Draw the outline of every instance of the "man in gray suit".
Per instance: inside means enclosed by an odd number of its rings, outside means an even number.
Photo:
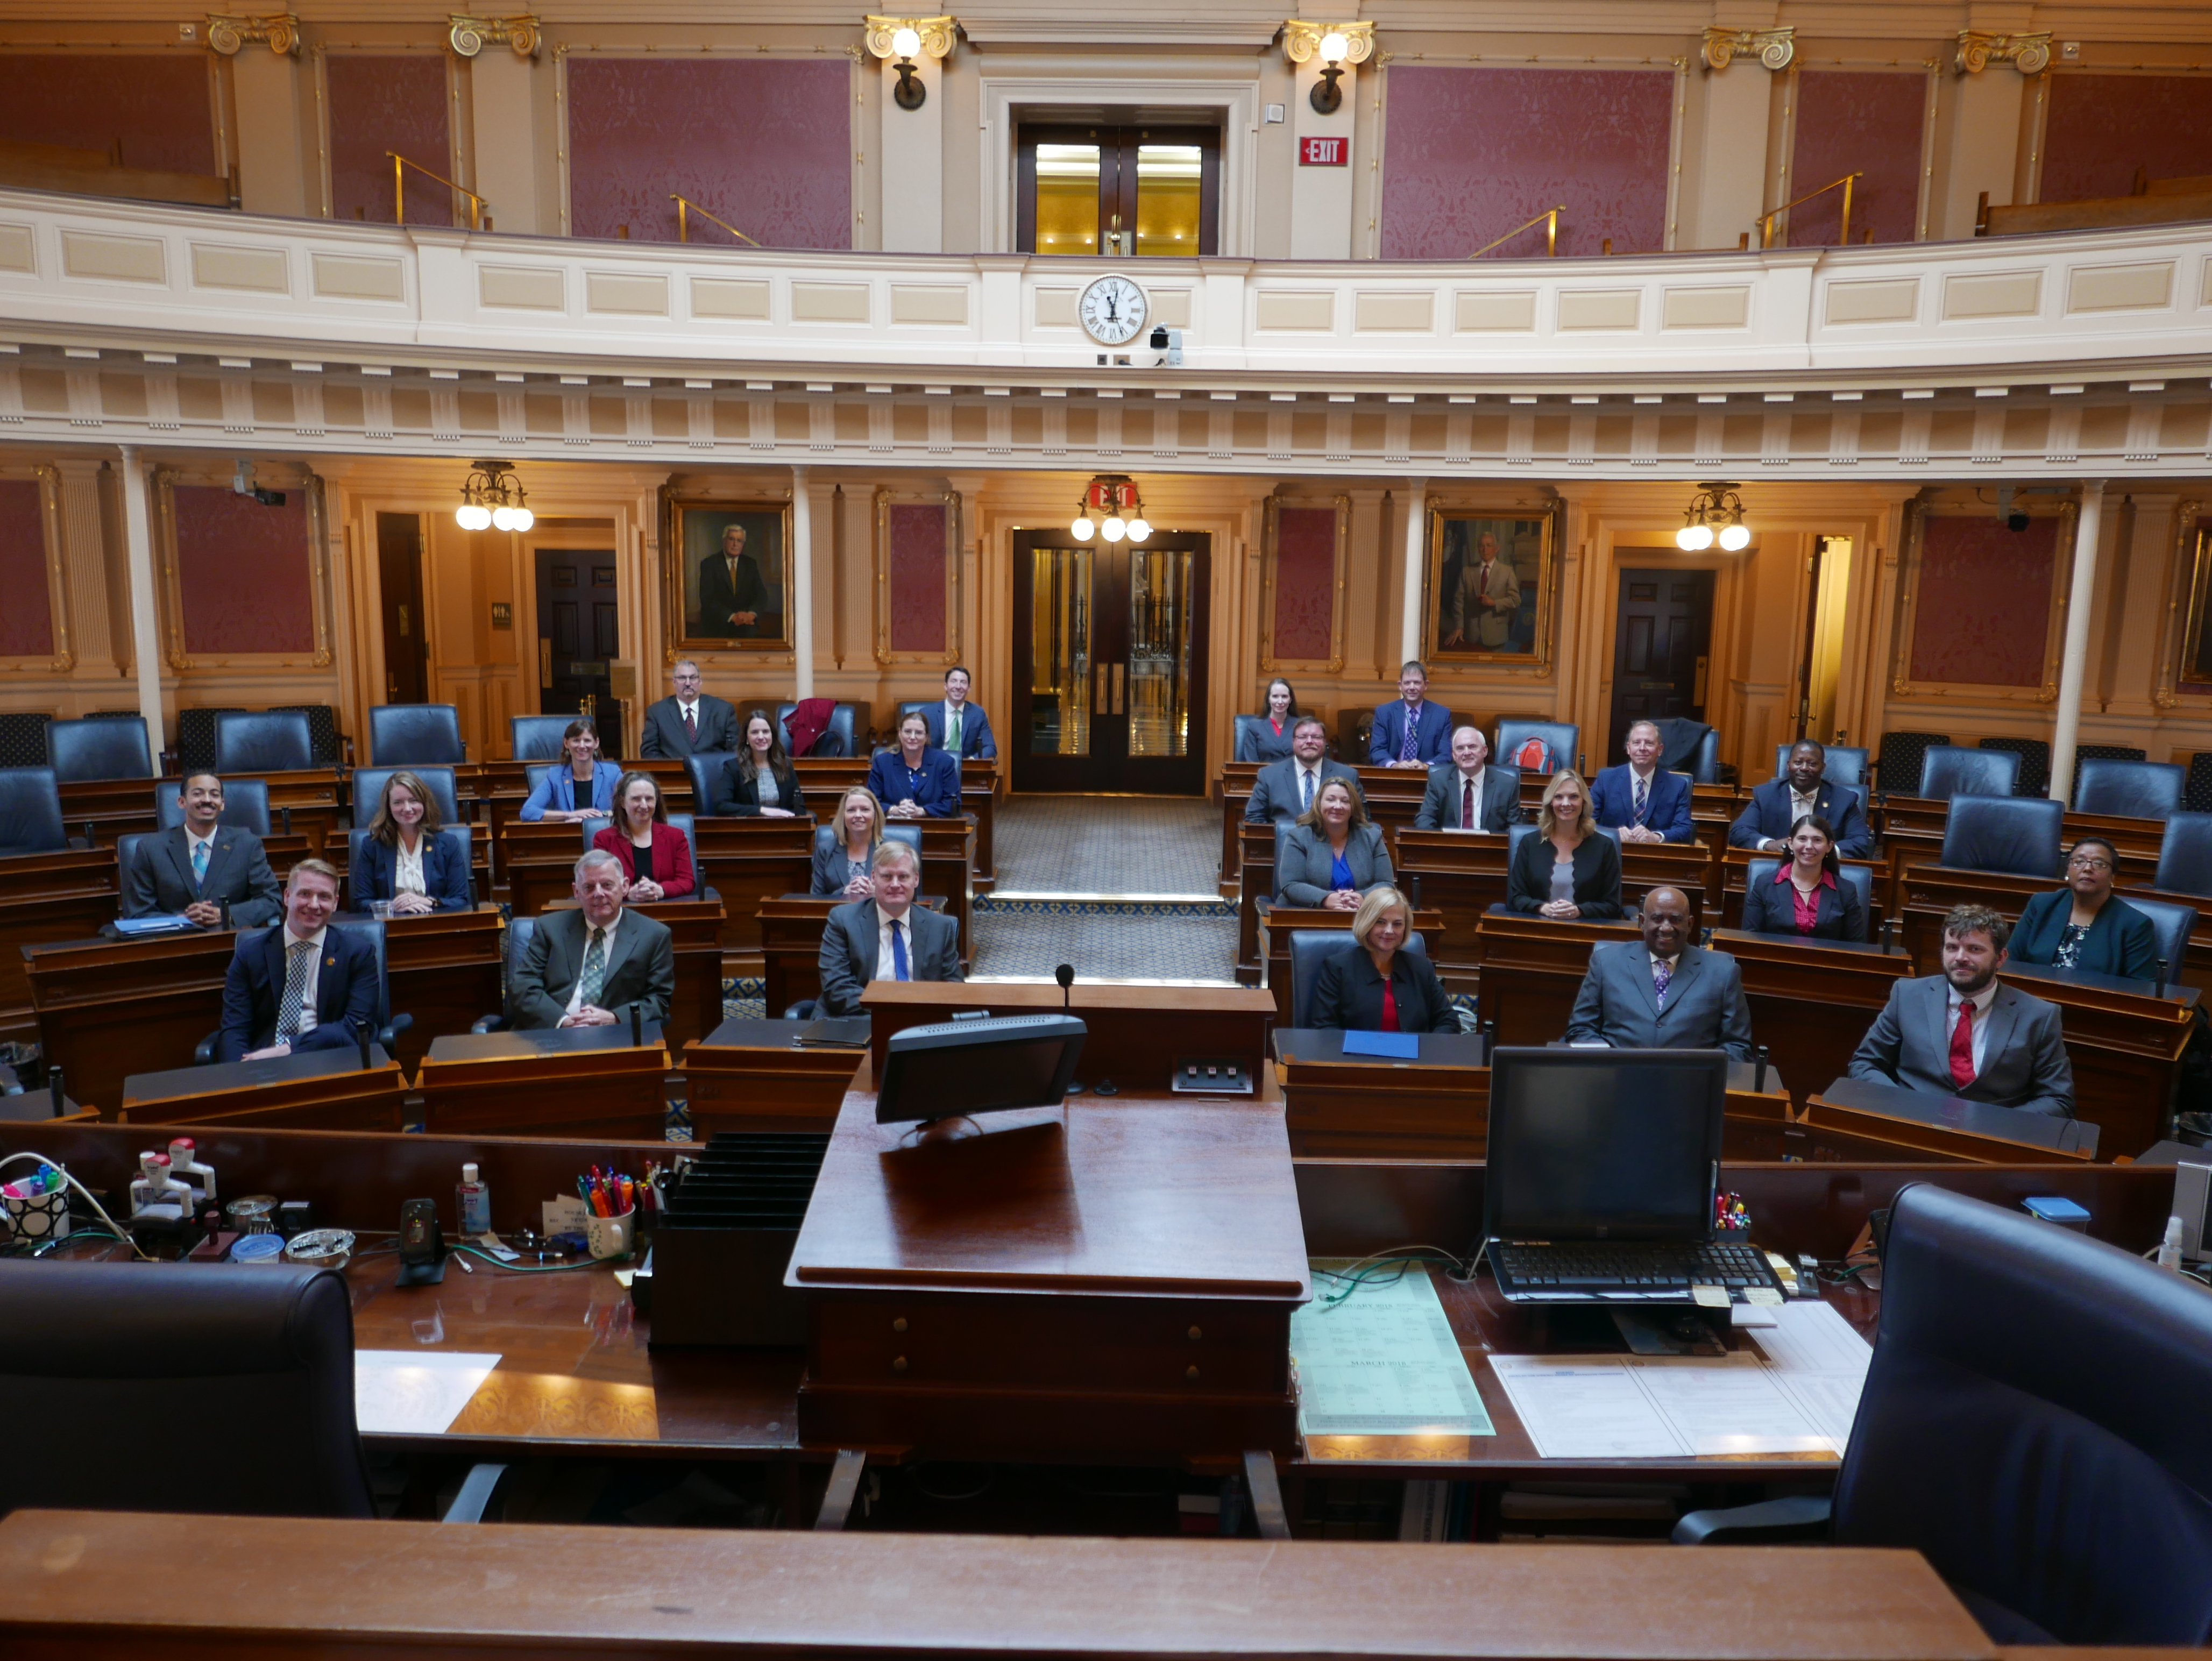
[[[551,911],[541,916],[515,977],[510,1022],[518,1030],[629,1024],[634,1007],[644,1021],[665,1022],[674,994],[673,936],[664,924],[623,906],[626,876],[619,859],[604,849],[593,849],[576,862],[573,881],[578,908]]]
[[[1689,945],[1690,911],[1685,894],[1662,886],[1647,892],[1638,916],[1642,943],[1617,943],[1596,944],[1569,1021],[1566,1037],[1574,1043],[1601,1042],[1615,1048],[1724,1049],[1736,1061],[1752,1058],[1752,1028],[1739,967],[1732,955]]]
[[[128,918],[179,914],[206,928],[227,924],[236,929],[274,923],[283,909],[282,894],[258,837],[248,831],[219,824],[225,800],[221,779],[205,772],[185,779],[178,798],[185,823],[139,843],[129,874],[123,914]]]
[[[691,659],[679,659],[672,667],[673,695],[650,705],[645,718],[640,752],[646,758],[687,760],[695,754],[734,753],[741,748],[732,704],[702,693],[700,667]]]
[[[885,842],[878,848],[872,864],[873,897],[836,907],[827,918],[818,959],[821,1013],[836,1017],[860,1014],[866,985],[876,979],[962,982],[957,922],[914,904],[919,885],[919,858],[904,842]]]
[[[1502,834],[1522,818],[1519,798],[1520,777],[1516,768],[1488,767],[1487,741],[1478,727],[1461,726],[1452,734],[1452,761],[1431,768],[1425,795],[1413,827],[1420,830],[1451,829]]]
[[[1330,778],[1345,778],[1358,791],[1358,776],[1352,767],[1326,759],[1327,728],[1316,717],[1304,717],[1293,724],[1291,756],[1264,766],[1256,776],[1244,815],[1248,823],[1265,823],[1274,819],[1294,819],[1307,810],[1322,784]]]
[[[1942,974],[1893,982],[1887,1004],[1851,1058],[1849,1076],[1911,1090],[1970,1100],[2053,1117],[2074,1117],[2074,1088],[2058,1007],[1997,982],[2010,927],[1995,912],[1980,906],[1959,906],[1944,918]]]

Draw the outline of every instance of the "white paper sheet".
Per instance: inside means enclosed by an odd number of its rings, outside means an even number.
[[[1333,1305],[1320,1300],[1343,1285],[1326,1272],[1350,1265],[1333,1259],[1315,1262],[1316,1299],[1292,1312],[1291,1352],[1297,1375],[1301,1433],[1308,1435],[1491,1434],[1495,1433],[1427,1273],[1419,1264],[1397,1275],[1387,1270]]]
[[[445,1433],[499,1362],[500,1355],[429,1350],[356,1350],[356,1422],[362,1434],[434,1434]]]
[[[1840,1452],[1847,1444],[1872,1352],[1871,1347],[1833,1308],[1821,1302],[1792,1300],[1773,1312],[1779,1318],[1774,1329],[1756,1331],[1751,1335],[1764,1353],[1780,1385]]]
[[[1841,1440],[1826,1426],[1832,1413],[1816,1416],[1757,1355],[1741,1351],[1724,1357],[1492,1356],[1491,1363],[1543,1458],[1621,1458],[1840,1452]]]
[[[1702,1457],[1765,1453],[1838,1452],[1841,1446],[1812,1422],[1773,1373],[1755,1355],[1736,1351],[1723,1357],[1625,1357],[1622,1361],[1692,1452]]]
[[[1490,1364],[1511,1399],[1540,1457],[1550,1458],[1607,1458],[1686,1457],[1690,1451],[1621,1361],[1615,1357],[1553,1358],[1522,1355],[1492,1355]]]

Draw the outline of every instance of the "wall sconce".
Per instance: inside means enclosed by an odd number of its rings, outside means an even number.
[[[461,505],[456,509],[455,520],[461,529],[472,531],[490,529],[518,532],[528,531],[534,524],[534,515],[526,504],[526,494],[509,464],[496,459],[478,460],[461,490]]]
[[[866,18],[866,44],[874,57],[894,63],[898,79],[893,95],[896,106],[908,111],[918,110],[927,102],[927,88],[920,79],[915,58],[925,55],[938,61],[947,58],[956,44],[957,21],[951,15],[916,19],[870,15]]]
[[[1148,540],[1152,529],[1145,517],[1137,483],[1126,475],[1102,475],[1094,476],[1079,501],[1078,516],[1071,525],[1071,534],[1079,542],[1090,542],[1096,534],[1109,543],[1118,543],[1125,539],[1137,544]],[[1101,520],[1092,519],[1094,511],[1104,515]]]
[[[1289,19],[1284,25],[1284,51],[1292,66],[1302,65],[1318,57],[1323,64],[1319,78],[1310,91],[1310,105],[1317,113],[1332,114],[1341,107],[1342,92],[1338,81],[1346,67],[1365,62],[1373,52],[1373,22],[1314,23]]]
[[[1744,524],[1744,511],[1735,483],[1729,482],[1705,482],[1685,512],[1685,525],[1675,533],[1676,546],[1686,552],[1701,551],[1717,543],[1723,551],[1736,552],[1749,545],[1751,532]]]

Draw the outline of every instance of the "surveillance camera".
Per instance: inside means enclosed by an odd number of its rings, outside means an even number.
[[[2024,532],[2029,526],[2030,516],[2027,512],[2016,509],[2005,516],[2005,524],[2008,530],[2016,533]]]
[[[1154,367],[1181,367],[1182,363],[1182,330],[1159,324],[1151,331],[1148,343],[1151,349],[1164,355],[1156,360]]]
[[[281,507],[286,504],[286,492],[274,491],[257,486],[250,492],[255,500],[264,506]]]

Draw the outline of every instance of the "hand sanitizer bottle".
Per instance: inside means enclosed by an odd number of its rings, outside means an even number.
[[[459,1222],[459,1233],[464,1238],[473,1239],[491,1231],[489,1187],[479,1179],[479,1167],[473,1162],[463,1164],[461,1182],[457,1185],[457,1212]]]

